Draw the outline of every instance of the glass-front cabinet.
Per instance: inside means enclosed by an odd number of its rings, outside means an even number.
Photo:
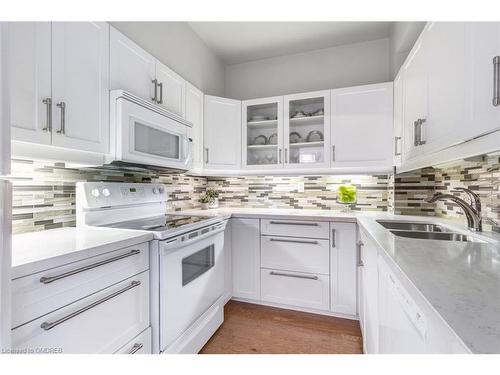
[[[283,97],[273,97],[244,101],[242,110],[243,126],[242,146],[243,154],[243,167],[247,169],[271,169],[282,168],[283,164]]]
[[[301,169],[318,168],[330,168],[330,90],[314,92],[290,95],[284,97],[284,158],[285,168],[297,168]]]
[[[330,168],[330,90],[315,92],[243,101],[242,107],[243,135],[242,139],[243,161],[243,168],[252,170]]]

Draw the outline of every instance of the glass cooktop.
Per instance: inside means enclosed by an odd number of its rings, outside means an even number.
[[[126,229],[155,231],[156,232],[166,231],[179,228],[185,226],[201,223],[208,220],[213,219],[212,217],[202,216],[171,215],[170,215],[165,215],[163,216],[127,221],[103,225],[107,227]]]

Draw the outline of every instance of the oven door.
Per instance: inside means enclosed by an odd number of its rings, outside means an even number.
[[[168,240],[162,242],[160,254],[160,349],[162,352],[170,345],[222,296],[224,291],[224,255],[223,251],[224,239],[224,224],[222,228],[188,241],[184,244],[177,241],[169,244]],[[189,239],[189,233],[184,237]]]
[[[116,108],[116,159],[120,161],[170,168],[187,170],[191,168],[192,140],[188,137],[189,126],[150,108],[149,106],[156,107],[148,103],[148,107],[142,105],[123,98],[118,98]]]

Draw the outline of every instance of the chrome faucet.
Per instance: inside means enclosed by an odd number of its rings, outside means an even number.
[[[463,188],[457,188],[451,191],[454,192],[462,192],[466,193],[469,197],[470,203],[457,196],[450,194],[437,193],[429,199],[426,199],[426,202],[431,203],[435,202],[438,200],[448,200],[452,201],[461,207],[464,212],[467,219],[468,226],[469,230],[477,232],[482,232],[482,225],[481,206],[480,197],[475,193],[469,189]]]

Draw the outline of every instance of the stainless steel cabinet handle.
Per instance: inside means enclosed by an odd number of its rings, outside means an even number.
[[[332,248],[335,248],[336,246],[336,229],[332,229]]]
[[[424,138],[424,130],[423,126],[426,121],[425,117],[424,119],[420,119],[418,120],[419,122],[419,145],[423,145],[426,144],[426,140]]]
[[[159,83],[158,85],[160,92],[159,90],[160,94],[160,97],[158,101],[157,100],[157,104],[163,104],[163,83]]]
[[[142,283],[139,281],[132,281],[129,285],[115,292],[92,303],[80,309],[57,320],[53,322],[43,322],[40,327],[46,331],[47,331],[59,325],[64,322],[69,320],[111,299],[127,291],[140,285]]]
[[[394,142],[394,155],[396,156],[400,156],[401,154],[401,150],[398,146],[398,142],[399,144],[401,140],[401,137],[397,136],[396,135]]]
[[[493,67],[494,71],[493,80],[494,80],[493,85],[493,106],[499,106],[500,104],[500,56],[495,56],[493,59]]]
[[[318,226],[318,223],[314,222],[309,223],[305,222],[290,222],[274,221],[270,221],[270,224],[283,225],[293,225],[312,226]]]
[[[278,156],[279,164],[283,163],[282,162],[282,150],[280,147],[278,151]]]
[[[332,145],[332,161],[335,162],[335,145]]]
[[[318,280],[318,276],[310,276],[302,275],[290,274],[278,272],[271,271],[270,274],[270,275],[275,276],[280,276],[298,278],[303,279]]]
[[[205,163],[208,164],[209,160],[209,148],[205,148],[205,152],[206,156],[205,159]]]
[[[295,243],[308,244],[312,244],[317,245],[318,243],[318,241],[299,240],[286,239],[278,238],[270,238],[270,241],[275,242],[280,242]]]
[[[121,259],[123,259],[140,253],[140,250],[131,250],[130,252],[100,261],[74,270],[70,271],[54,276],[47,276],[41,277],[39,281],[42,283],[47,284],[51,283],[55,281],[89,270]]]
[[[46,98],[42,100],[42,103],[46,105],[46,126],[41,130],[45,131],[50,132],[52,131],[52,99],[50,98]]]
[[[143,344],[141,343],[135,343],[131,349],[128,353],[129,354],[134,354],[139,351],[139,350],[143,348]]]
[[[151,98],[152,101],[156,103],[157,103],[158,98],[157,95],[158,81],[157,79],[153,79],[152,82],[154,86],[154,97]]]
[[[357,267],[363,267],[364,265],[364,264],[361,258],[361,247],[365,245],[364,244],[361,240],[360,242],[359,240],[357,248],[358,252],[357,257],[358,260]]]
[[[414,121],[414,146],[419,146],[419,137],[420,139],[419,130],[419,124],[418,120],[416,121]]]
[[[61,109],[61,123],[59,131],[58,129],[57,132],[59,134],[65,135],[65,113],[66,103],[64,102],[60,102],[55,105]]]

